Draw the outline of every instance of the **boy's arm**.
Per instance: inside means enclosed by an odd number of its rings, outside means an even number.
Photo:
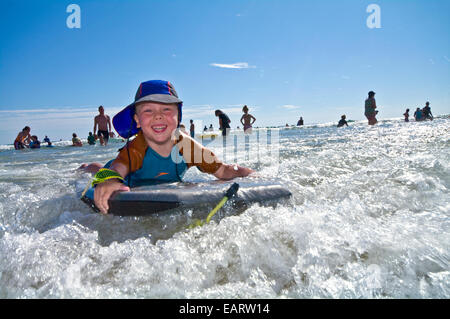
[[[131,167],[131,173],[141,168],[147,147],[145,140],[141,131],[140,130],[137,137],[126,146],[122,148],[117,157],[111,164],[110,169],[115,171],[121,175],[124,179],[130,172]],[[96,186],[94,193],[94,200],[95,204],[103,214],[107,213],[109,208],[108,201],[112,194],[117,191],[127,191],[131,190],[117,179],[111,179]],[[128,151],[130,155],[128,158]]]
[[[178,146],[188,166],[197,166],[198,169],[205,173],[213,174],[216,178],[227,180],[237,177],[245,177],[254,171],[250,169],[236,165],[223,164],[218,157],[210,150],[194,140],[185,134],[181,133],[180,134]]]
[[[201,144],[196,141],[186,134],[181,132],[177,132],[175,137],[177,146],[185,161],[189,167],[195,166],[201,171],[206,173],[213,174],[218,170],[222,163],[216,156],[213,152],[206,148]]]
[[[112,194],[117,191],[130,191],[129,187],[121,183],[119,179],[111,179],[99,184],[95,187],[94,194],[94,202],[96,206],[102,214],[107,214],[109,208],[108,201]],[[117,172],[124,178],[128,175],[128,168],[124,165],[120,163],[113,163],[110,168],[111,169]]]

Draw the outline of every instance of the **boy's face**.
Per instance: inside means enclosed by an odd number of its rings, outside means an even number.
[[[154,102],[141,102],[136,107],[136,112],[134,116],[138,128],[141,128],[146,139],[159,144],[163,144],[171,141],[172,133],[178,126],[178,106],[175,104],[165,104]]]

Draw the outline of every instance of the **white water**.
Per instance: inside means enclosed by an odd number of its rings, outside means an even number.
[[[192,211],[179,211],[160,217],[124,218],[94,214],[74,194],[89,181],[90,175],[74,172],[84,162],[105,162],[114,157],[122,143],[110,143],[105,149],[100,146],[76,148],[61,145],[50,149],[15,151],[3,145],[0,155],[0,298],[11,298],[317,298],[450,298],[450,160],[450,117],[441,117],[431,122],[405,123],[399,120],[386,120],[371,128],[364,123],[353,123],[347,128],[338,129],[332,125],[280,130],[280,157],[278,162],[262,157],[256,164],[253,147],[247,161],[239,154],[239,164],[257,168],[261,175],[277,178],[293,192],[293,199],[274,208],[254,205],[241,214],[224,218],[200,228],[185,230]],[[194,181],[212,179],[191,168],[184,179]],[[232,208],[225,209],[232,215]]]

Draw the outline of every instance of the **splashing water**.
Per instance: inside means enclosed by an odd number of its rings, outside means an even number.
[[[255,164],[252,147],[249,158],[238,153],[238,163],[256,168],[260,175],[278,179],[292,191],[293,199],[270,206],[255,204],[239,214],[233,214],[233,207],[227,204],[223,219],[188,231],[184,226],[189,223],[193,211],[179,211],[147,217],[127,218],[95,214],[77,198],[76,192],[89,182],[90,175],[74,171],[83,163],[94,162],[104,163],[115,156],[122,143],[111,143],[107,146],[73,148],[62,145],[49,149],[14,151],[3,145],[0,155],[0,298],[327,298],[450,298],[450,195],[450,119],[447,115],[429,122],[405,123],[398,120],[386,120],[373,127],[357,122],[347,128],[337,129],[333,124],[281,130],[278,162],[262,158]],[[184,178],[189,181],[205,181],[213,178],[191,168]],[[212,148],[218,155],[222,150]]]

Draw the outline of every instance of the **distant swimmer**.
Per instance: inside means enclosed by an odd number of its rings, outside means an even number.
[[[110,135],[112,135],[111,122],[110,118],[109,116],[104,114],[104,110],[103,106],[98,107],[99,115],[96,116],[94,120],[94,136],[100,140],[100,144],[106,146],[108,142]],[[96,131],[97,127],[98,125],[98,131]]]
[[[244,113],[241,118],[240,121],[243,126],[244,132],[250,134],[252,131],[252,126],[256,120],[256,118],[247,112],[249,111],[248,107],[245,104],[242,110]]]
[[[433,116],[431,112],[431,109],[429,105],[430,105],[430,102],[426,102],[426,105],[422,110],[424,118],[424,119],[428,119],[433,120]]]
[[[301,116],[298,122],[297,121],[297,126],[301,126],[304,125],[304,122],[302,117]]]
[[[405,113],[403,114],[405,118],[404,120],[405,122],[409,122],[409,110],[410,112],[409,108],[407,108]]]
[[[214,131],[213,125],[211,123],[208,129],[210,131]],[[206,126],[205,125],[205,127],[206,127]]]
[[[33,149],[37,148],[41,148],[40,147],[41,142],[39,141],[37,136],[36,135],[32,135],[34,136],[31,136],[31,142],[29,143],[29,147]]]
[[[77,137],[77,134],[75,133],[73,133],[72,144],[73,142],[72,146],[81,146],[83,145],[81,139]]]
[[[90,145],[94,145],[96,144],[96,140],[92,132],[89,132],[89,134],[87,138],[88,144]]]
[[[415,120],[418,121],[423,121],[424,119],[423,113],[421,109],[418,107],[415,112],[414,115]]]
[[[46,135],[44,139],[43,140],[44,143],[49,143],[50,141],[50,140],[47,135]]]
[[[195,126],[193,121],[191,118],[190,123],[190,136],[193,138],[195,138]]]
[[[343,127],[345,124],[348,128],[348,124],[346,120],[346,115],[342,115],[341,118],[341,119],[338,123],[337,127]]]
[[[375,92],[371,91],[368,93],[368,97],[365,101],[365,115],[368,120],[368,124],[370,125],[374,125],[378,122],[376,118],[378,111],[376,110],[377,106],[376,105],[376,101],[374,97],[375,96]]]
[[[14,146],[16,150],[23,149],[26,147],[27,147],[31,140],[30,130],[31,132],[31,130],[29,126],[25,126],[22,131],[18,134],[14,142]]]
[[[222,136],[227,136],[230,129],[230,125],[231,121],[227,115],[220,110],[216,110],[215,112],[215,116],[219,117],[219,128],[222,132]]]

